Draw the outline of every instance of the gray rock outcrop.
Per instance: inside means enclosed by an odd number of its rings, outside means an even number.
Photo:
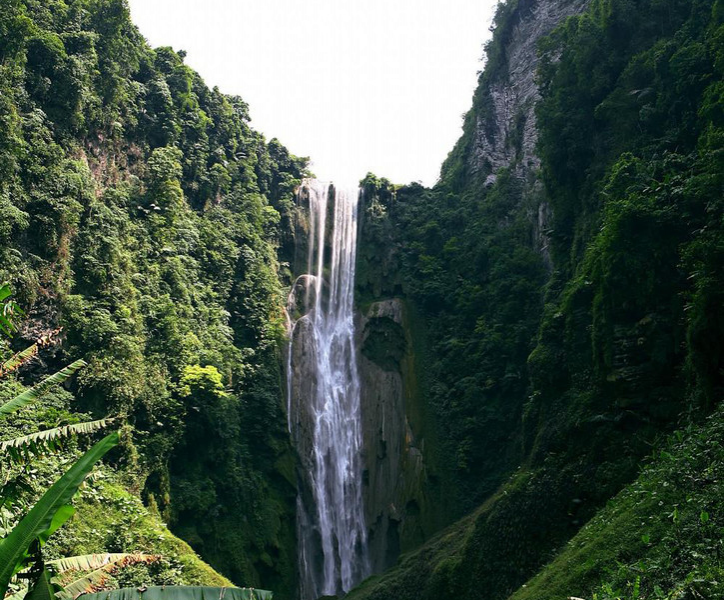
[[[407,414],[414,374],[409,364],[411,350],[403,302],[398,299],[388,299],[372,304],[366,312],[358,315],[357,333],[359,340],[359,367],[361,382],[361,402],[365,456],[365,509],[369,535],[369,545],[373,572],[380,572],[394,564],[400,552],[420,543],[433,532],[425,530],[429,515],[422,514],[430,504],[427,495],[427,471],[423,455],[424,443],[414,434]]]
[[[591,0],[519,0],[508,27],[508,42],[504,45],[505,65],[499,71],[489,76],[476,93],[484,107],[476,112],[471,147],[467,158],[470,171],[484,177],[486,186],[494,185],[500,168],[509,168],[515,177],[524,182],[522,200],[527,204],[537,246],[550,268],[551,264],[548,248],[548,234],[551,212],[537,175],[540,164],[536,151],[538,137],[535,108],[541,96],[536,81],[539,59],[537,42],[568,17],[581,13]]]
[[[536,153],[537,136],[535,106],[540,97],[536,76],[539,59],[537,49],[538,40],[549,33],[567,17],[581,12],[590,0],[564,0],[560,1],[520,0],[514,17],[515,21],[505,48],[507,67],[501,75],[493,78],[484,92],[489,98],[488,109],[477,114],[472,152],[469,158],[474,171],[486,168],[494,179],[496,170],[506,167],[513,167],[517,175],[524,178],[541,165]]]

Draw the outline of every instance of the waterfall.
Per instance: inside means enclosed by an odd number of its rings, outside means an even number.
[[[305,198],[309,204],[307,274],[299,276],[290,293],[289,308],[291,333],[288,360],[288,410],[290,431],[302,463],[297,510],[300,580],[300,596],[302,600],[314,600],[320,596],[345,593],[368,574],[367,538],[362,496],[362,437],[360,407],[360,384],[354,335],[354,288],[359,190],[344,190],[313,180],[306,180],[300,191],[300,204]]]

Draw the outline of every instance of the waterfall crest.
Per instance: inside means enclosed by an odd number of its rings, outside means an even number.
[[[362,436],[360,406],[360,382],[354,338],[354,288],[359,190],[343,190],[315,180],[305,180],[300,191],[300,202],[309,204],[309,237],[307,257],[307,273],[298,277],[290,293],[288,307],[291,331],[287,370],[289,394],[288,409],[290,431],[302,463],[297,511],[301,600],[313,600],[322,595],[345,593],[369,573],[369,564],[362,492]]]

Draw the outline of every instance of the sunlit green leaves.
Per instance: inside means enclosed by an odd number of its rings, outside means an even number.
[[[5,593],[11,577],[25,566],[30,558],[29,549],[34,540],[40,540],[41,544],[71,516],[72,510],[68,504],[79,487],[96,462],[118,443],[119,437],[117,433],[113,433],[97,443],[87,452],[57,481],[48,489],[28,513],[0,543],[0,595]]]
[[[13,300],[9,299],[12,293],[9,283],[3,283],[0,287],[0,332],[9,335],[16,329],[15,320],[17,317],[22,316],[22,312],[17,304]]]

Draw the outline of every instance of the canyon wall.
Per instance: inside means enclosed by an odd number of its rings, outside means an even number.
[[[439,478],[432,457],[435,451],[428,451],[435,439],[420,383],[422,323],[415,323],[403,299],[393,296],[378,297],[375,301],[365,301],[359,294],[354,317],[360,386],[363,450],[363,490],[371,572],[378,573],[393,565],[401,552],[415,548],[447,522],[444,497],[440,492]],[[318,239],[310,213],[309,191],[302,188],[297,196],[290,237],[293,241],[294,253],[289,259],[295,278],[289,298],[288,313],[294,326],[288,363],[289,411],[292,437],[299,456],[298,475],[301,507],[312,506],[310,473],[314,470],[313,452],[314,420],[310,401],[319,383],[314,368],[318,354],[314,342],[313,310],[316,303],[317,275],[308,273],[311,238]],[[365,240],[369,221],[366,210],[375,199],[362,195],[360,201],[359,252],[363,254],[370,248]],[[358,266],[365,273],[369,268],[368,257],[358,257]],[[327,209],[327,224],[331,222],[333,207],[331,202]],[[325,262],[331,251],[328,242],[325,249]],[[324,239],[329,239],[329,225]]]
[[[483,70],[460,139],[446,159],[436,187],[397,186],[368,175],[364,184],[370,189],[358,282],[361,298],[370,303],[394,296],[421,317],[426,351],[419,355],[418,380],[437,435],[435,445],[455,523],[399,559],[382,577],[367,580],[350,598],[414,600],[451,596],[483,600],[503,600],[519,588],[521,597],[552,598],[544,592],[526,594],[525,585],[604,505],[631,482],[659,437],[684,420],[694,431],[721,396],[720,308],[720,222],[721,164],[720,60],[721,2],[517,0],[499,4]],[[583,566],[576,586],[557,594],[594,598],[606,589],[600,565]],[[621,543],[606,569],[632,559],[631,547]]]

